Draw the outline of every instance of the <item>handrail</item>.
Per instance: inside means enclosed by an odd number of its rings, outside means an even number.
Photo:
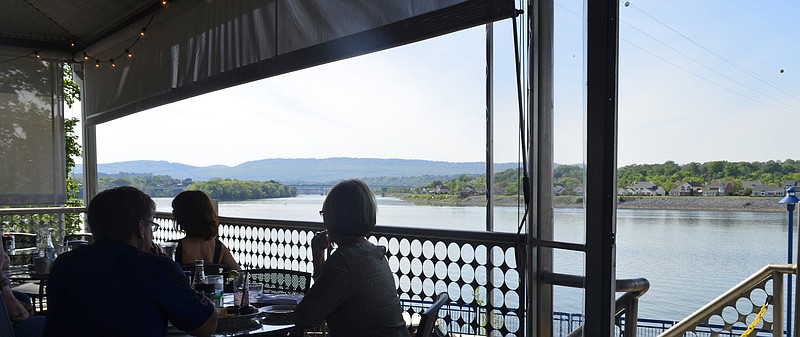
[[[775,295],[773,305],[773,336],[783,336],[783,318],[782,320],[783,307],[780,294],[783,287],[782,277],[774,277],[778,274],[794,274],[797,267],[793,264],[769,264],[739,283],[670,328],[658,337],[682,336],[685,332],[695,330],[698,325],[708,324],[705,321],[711,316],[718,313],[726,306],[738,300],[743,294],[757,286],[765,284],[771,277],[772,279],[774,288],[773,293]]]
[[[82,213],[86,211],[86,207],[37,207],[35,208],[0,208],[0,216],[7,215],[34,214],[47,214],[60,213],[73,214]]]
[[[644,278],[635,278],[633,279],[622,279],[616,280],[615,287],[617,292],[626,292],[615,300],[615,315],[618,320],[625,314],[625,337],[636,337],[638,314],[638,298],[645,294],[649,289],[650,285],[648,280]],[[583,288],[585,283],[585,277],[573,275],[554,273],[543,273],[543,281],[550,284],[578,288]],[[575,337],[583,335],[583,325],[582,325],[569,334],[568,337]]]

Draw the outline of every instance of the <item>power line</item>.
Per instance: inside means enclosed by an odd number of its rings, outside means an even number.
[[[677,64],[672,62],[665,58],[647,50],[621,37],[620,40],[624,41],[641,50],[659,59],[680,69],[685,71],[690,74],[694,76],[718,87],[725,90],[735,94],[741,97],[770,108],[784,113],[796,117],[800,117],[800,114],[793,113],[785,110],[760,101],[735,91],[691,71]]]
[[[718,58],[755,79],[780,91],[792,97],[800,99],[793,94],[763,79],[757,75],[722,56],[690,38],[682,33],[656,18],[637,6],[626,0],[625,6],[635,9],[659,24],[682,37],[693,44],[704,50],[710,54]]]
[[[699,61],[692,57],[669,45],[656,38],[644,31],[626,22],[623,22],[632,28],[649,37],[660,44],[681,55],[689,59],[711,71],[731,81],[735,82],[744,87],[762,95],[770,99],[777,101],[781,103],[797,110],[800,110],[800,107],[794,106],[790,104],[783,102],[776,98],[771,96],[770,95],[748,85],[725,74]],[[689,69],[685,71],[691,72]],[[642,48],[637,46],[638,48],[642,49]]]

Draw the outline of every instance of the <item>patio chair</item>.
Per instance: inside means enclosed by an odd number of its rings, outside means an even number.
[[[47,279],[40,279],[41,280],[23,282],[18,285],[12,285],[11,289],[27,295],[31,300],[34,308],[39,315],[46,314],[46,306],[47,298],[46,293],[47,283]]]
[[[256,282],[264,284],[263,288],[265,293],[282,294],[305,294],[309,289],[312,276],[311,273],[284,269],[251,269],[246,271],[249,275],[249,282]]]
[[[436,323],[438,319],[438,313],[441,308],[449,301],[449,295],[446,293],[441,293],[433,304],[429,308],[425,310],[421,316],[415,337],[428,337],[432,336]]]

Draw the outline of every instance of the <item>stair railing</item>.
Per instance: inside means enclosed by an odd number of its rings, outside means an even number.
[[[772,322],[765,319],[761,321],[756,331],[771,331],[773,337],[780,337],[784,335],[784,304],[782,299],[784,290],[784,274],[795,274],[797,265],[781,264],[769,264],[707,304],[659,335],[659,337],[683,336],[687,331],[699,335],[732,335],[731,329],[736,323],[748,325],[753,323],[745,319],[752,319],[772,294],[771,310],[772,314]],[[743,298],[752,304],[751,312],[741,312],[743,305],[736,305]],[[772,283],[771,295],[767,288],[770,280]],[[735,315],[735,319],[730,318]]]

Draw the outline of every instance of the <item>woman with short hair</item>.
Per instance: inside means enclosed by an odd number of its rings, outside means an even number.
[[[329,191],[320,213],[327,233],[321,232],[314,236],[311,242],[315,282],[296,309],[294,315],[295,323],[299,326],[309,327],[318,326],[326,320],[332,337],[352,336],[409,337],[409,332],[404,321],[393,275],[388,264],[385,247],[373,245],[366,238],[372,231],[376,223],[377,208],[375,198],[366,184],[359,180],[348,180],[339,183]],[[329,258],[325,261],[325,250],[333,244],[338,245]]]
[[[197,260],[204,260],[206,264],[226,264],[232,271],[241,269],[227,247],[218,239],[219,231],[219,219],[211,199],[204,191],[191,190],[182,192],[176,196],[172,202],[173,214],[179,230],[185,231],[186,236],[178,242],[175,253],[175,260],[182,265],[193,264]]]

